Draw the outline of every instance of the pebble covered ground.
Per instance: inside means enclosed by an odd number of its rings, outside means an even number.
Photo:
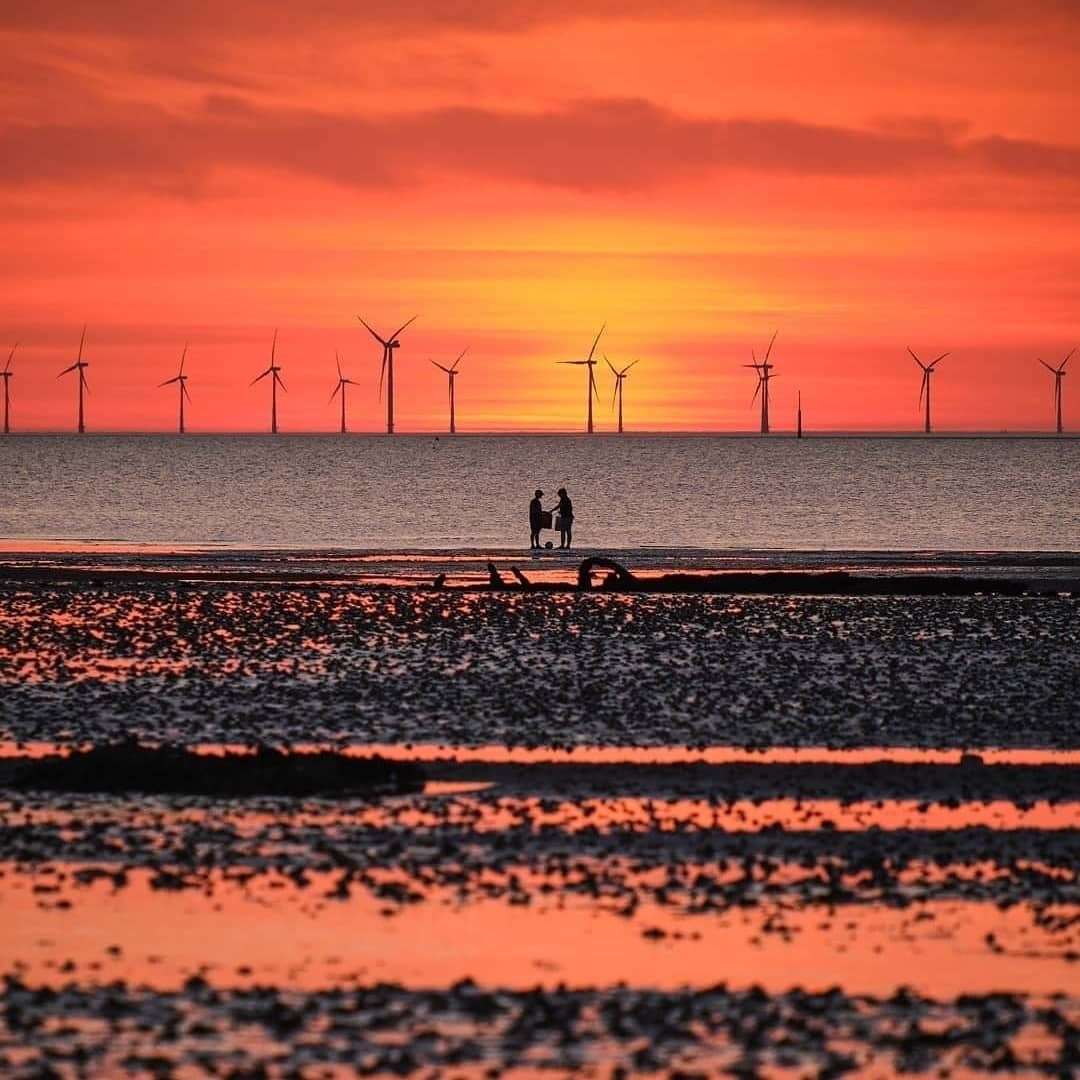
[[[0,1071],[13,1076],[601,1076],[981,1074],[1073,1076],[1080,1067],[1080,766],[1080,627],[1074,598],[854,598],[518,595],[317,587],[129,585],[84,583],[0,588],[0,734],[8,762],[41,742],[94,745],[128,736],[168,743],[379,745],[658,747],[873,747],[881,761],[703,764],[425,761],[426,791],[378,798],[151,796],[0,789]],[[952,756],[931,765],[889,759],[892,747],[946,748]],[[988,747],[1043,748],[1039,763],[993,759]]]
[[[1080,606],[1071,598],[601,596],[362,591],[346,588],[132,588],[62,584],[0,591],[0,738],[70,742],[113,740],[132,732],[164,742],[325,742],[559,745],[1063,746],[1080,741]]]

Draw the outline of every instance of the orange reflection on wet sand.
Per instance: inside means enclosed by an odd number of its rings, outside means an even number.
[[[903,984],[936,996],[1001,991],[1052,993],[1071,983],[1071,969],[1051,936],[1033,922],[1031,909],[961,901],[930,901],[899,909],[876,905],[799,908],[762,904],[751,910],[731,908],[709,916],[683,917],[666,908],[643,903],[632,916],[620,917],[577,900],[541,900],[525,905],[482,899],[459,906],[448,889],[426,902],[392,910],[366,893],[355,892],[345,901],[324,899],[334,876],[311,874],[309,887],[300,891],[286,878],[261,879],[244,887],[218,876],[211,896],[195,890],[153,891],[147,873],[134,871],[120,891],[101,881],[77,890],[8,872],[4,878],[0,954],[26,977],[56,983],[121,978],[167,990],[200,971],[221,987],[265,983],[302,988],[384,980],[428,987],[448,986],[465,977],[507,987],[628,984],[663,989],[726,983],[736,988],[757,984],[773,992],[800,986],[813,991],[840,984],[848,993],[890,994]],[[63,896],[70,908],[55,906]]]
[[[360,757],[378,755],[390,760],[435,763],[441,761],[482,764],[625,764],[629,765],[728,764],[842,764],[853,765],[877,763],[958,765],[964,753],[976,753],[986,764],[1019,765],[1080,765],[1080,749],[1006,748],[982,747],[929,749],[915,747],[869,746],[864,748],[792,747],[748,748],[732,746],[689,747],[673,746],[576,746],[567,748],[488,745],[478,746],[408,743],[402,744],[363,743],[331,747],[341,753]],[[89,745],[34,741],[0,740],[0,758],[43,756]],[[252,746],[239,743],[196,744],[190,748],[201,753],[252,752]],[[299,742],[289,748],[299,752],[328,749],[327,744]]]
[[[601,834],[624,832],[651,833],[754,833],[780,827],[786,832],[893,830],[930,830],[937,832],[970,828],[1067,830],[1080,827],[1080,810],[1076,803],[1040,803],[1023,807],[1005,800],[951,804],[905,800],[845,803],[836,800],[788,799],[713,801],[702,799],[631,798],[627,797],[562,800],[479,795],[496,787],[488,783],[432,781],[425,785],[423,796],[389,797],[376,802],[322,803],[309,799],[292,808],[278,804],[266,809],[249,809],[228,800],[211,807],[194,806],[172,809],[160,804],[95,803],[79,809],[34,806],[0,801],[0,816],[20,824],[57,827],[94,822],[121,824],[126,828],[163,829],[195,825],[224,825],[238,837],[249,837],[282,824],[294,829],[403,829],[419,834],[449,827],[481,834],[525,828],[573,833],[589,830]]]

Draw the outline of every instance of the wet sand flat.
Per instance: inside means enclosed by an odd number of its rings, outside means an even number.
[[[0,957],[0,1064],[13,1075],[520,1076],[712,1075],[1073,1074],[1080,1063],[1080,764],[1080,667],[1076,601],[1068,596],[850,597],[447,593],[354,587],[57,581],[0,588]],[[350,755],[385,754],[423,770],[424,789],[400,795],[283,798],[45,791],[13,784],[30,756],[130,737],[169,745],[321,747]]]

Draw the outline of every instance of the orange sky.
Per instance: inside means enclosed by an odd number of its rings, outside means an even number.
[[[268,390],[246,386],[266,365],[275,326],[287,392],[279,403],[282,430],[333,429],[334,348],[359,386],[350,399],[351,428],[379,429],[378,350],[354,315],[389,330],[418,313],[397,357],[398,430],[432,430],[446,423],[446,379],[427,360],[447,361],[469,345],[457,387],[460,429],[579,429],[584,421],[584,376],[554,361],[580,356],[606,319],[602,350],[619,366],[641,357],[625,389],[628,427],[745,430],[755,426],[752,374],[739,366],[777,330],[774,426],[792,424],[794,391],[801,387],[810,428],[917,428],[919,373],[903,348],[951,353],[935,379],[935,418],[940,429],[1039,429],[1051,424],[1051,379],[1034,358],[1060,359],[1080,335],[1080,163],[1075,58],[1080,41],[1080,7],[1072,0],[970,0],[959,15],[937,0],[908,0],[900,16],[876,0],[455,2],[310,0],[155,5],[41,0],[0,9],[0,222],[3,232],[0,346],[20,340],[11,387],[14,428],[63,429],[74,423],[74,384],[54,378],[72,359],[86,321],[90,429],[167,429],[175,425],[176,397],[155,384],[173,374],[184,340],[190,341],[190,429],[262,430],[268,424]],[[602,368],[598,422],[611,427],[611,375]],[[1080,425],[1080,397],[1065,379],[1066,425]]]

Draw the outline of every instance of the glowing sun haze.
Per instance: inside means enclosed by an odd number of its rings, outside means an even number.
[[[15,428],[68,429],[74,421],[74,383],[55,380],[87,330],[90,429],[169,429],[175,426],[175,387],[163,389],[187,340],[191,430],[265,430],[270,390],[247,385],[267,364],[274,327],[287,391],[279,403],[282,430],[333,430],[334,349],[351,379],[350,427],[379,430],[378,349],[354,315],[387,332],[417,313],[396,363],[398,430],[434,430],[446,425],[446,378],[427,359],[447,363],[468,345],[456,391],[460,430],[580,429],[584,421],[584,374],[555,362],[580,357],[606,320],[602,349],[618,367],[641,357],[625,387],[628,428],[748,430],[756,425],[749,357],[777,330],[774,426],[791,426],[795,389],[802,389],[809,425],[821,429],[917,428],[919,372],[904,350],[951,353],[935,377],[935,418],[939,429],[1047,429],[1053,382],[1035,358],[1059,361],[1080,333],[1080,137],[1076,117],[1080,6],[1071,0],[969,2],[846,0],[448,2],[232,0],[231,4],[43,1],[0,8],[0,205],[4,242],[0,345],[21,341],[11,388]],[[598,421],[610,428],[611,378],[601,366]],[[1080,410],[1066,379],[1066,424]]]

